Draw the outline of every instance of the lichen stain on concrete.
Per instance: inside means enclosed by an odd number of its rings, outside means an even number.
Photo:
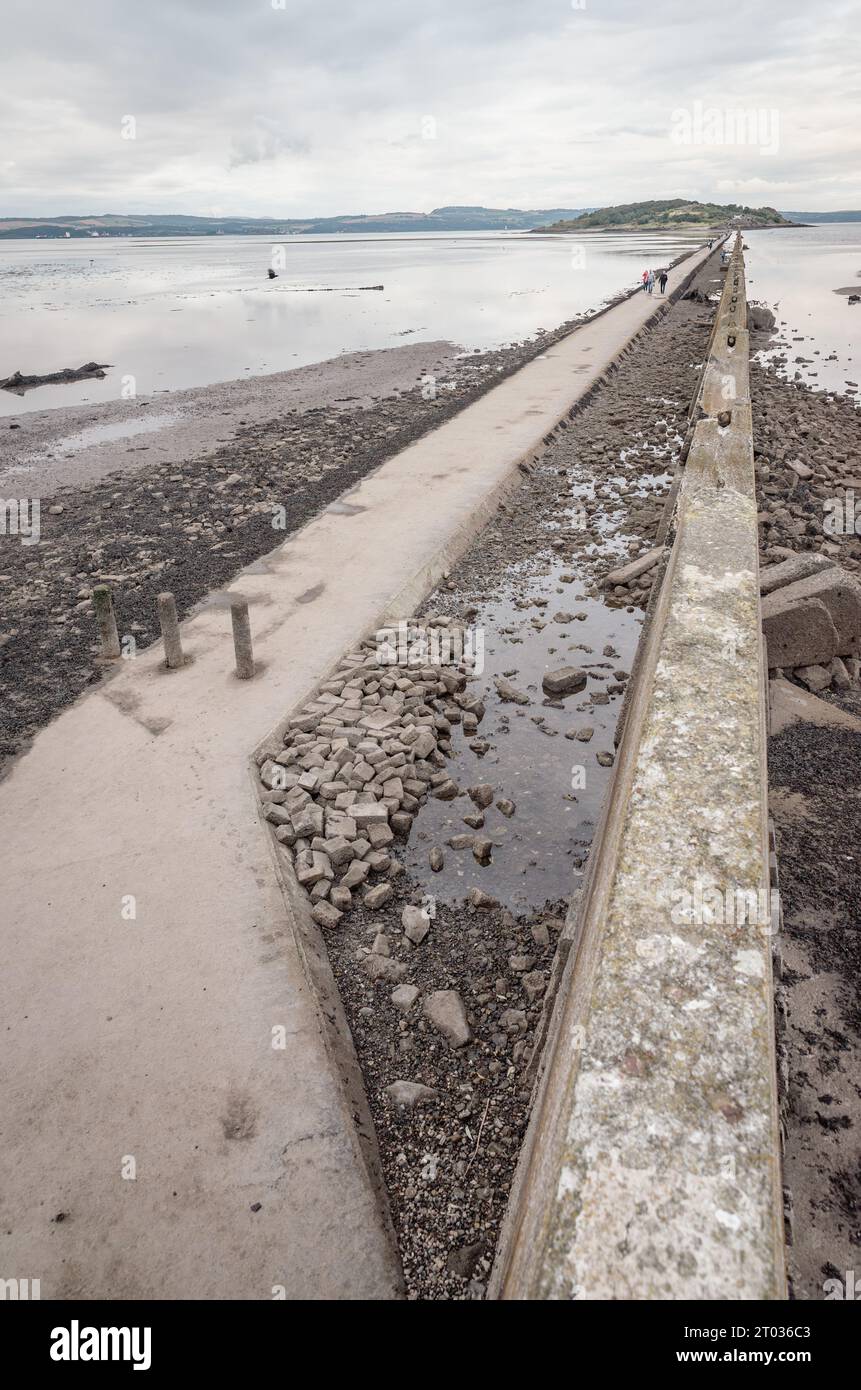
[[[220,1119],[224,1137],[229,1140],[246,1140],[254,1137],[257,1131],[257,1112],[249,1096],[236,1087],[231,1087],[228,1092],[225,1109]]]
[[[311,603],[321,596],[324,591],[326,586],[324,581],[320,581],[319,583],[304,591],[296,597],[296,602],[302,604]]]

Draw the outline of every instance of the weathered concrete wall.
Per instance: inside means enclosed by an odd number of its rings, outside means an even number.
[[[546,1046],[535,1101],[490,1289],[500,1299],[750,1299],[786,1297],[773,1035],[763,665],[759,620],[757,532],[749,396],[744,270],[739,241],[729,267],[705,370],[692,405],[692,435],[675,521],[675,540],[643,649],[611,790],[574,927],[574,939]]]

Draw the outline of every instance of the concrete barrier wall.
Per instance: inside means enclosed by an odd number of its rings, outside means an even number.
[[[772,1005],[763,667],[759,620],[757,531],[748,371],[744,269],[739,238],[727,274],[702,381],[692,404],[692,432],[666,572],[643,645],[613,783],[572,928],[573,941],[542,1059],[532,1114],[496,1260],[490,1295],[516,1299],[770,1299],[786,1297]]]

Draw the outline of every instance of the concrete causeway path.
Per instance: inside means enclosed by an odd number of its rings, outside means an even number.
[[[2,1066],[0,1078],[0,1278],[40,1279],[42,1298],[393,1298],[401,1294],[399,1265],[327,1030],[294,938],[291,914],[275,873],[270,836],[258,817],[249,766],[256,744],[327,675],[346,647],[382,619],[411,609],[517,478],[516,463],[533,451],[661,304],[642,293],[574,332],[457,416],[394,457],[233,584],[249,600],[259,674],[251,681],[236,680],[225,595],[213,595],[182,628],[188,666],[165,672],[160,644],[130,660],[44,730],[0,785],[0,842],[3,846]],[[701,250],[670,274],[670,291],[706,258]]]

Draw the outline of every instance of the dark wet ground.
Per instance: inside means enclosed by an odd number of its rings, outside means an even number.
[[[770,803],[778,840],[783,928],[779,941],[778,1036],[785,1061],[783,1103],[787,1137],[783,1176],[791,1199],[792,1221],[788,1260],[795,1298],[824,1299],[826,1281],[838,1277],[845,1287],[850,1269],[861,1280],[861,919],[861,837],[861,733],[798,724],[769,740]]]

